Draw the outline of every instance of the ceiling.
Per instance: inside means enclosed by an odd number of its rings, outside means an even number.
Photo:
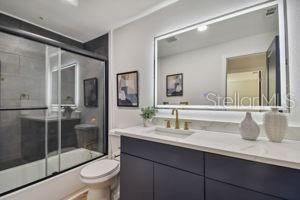
[[[176,2],[178,0],[0,0],[0,12],[16,17],[66,36],[81,42],[85,42],[95,38],[106,33],[110,30],[130,22],[138,18]]]
[[[266,14],[270,7],[266,8],[255,11],[225,20],[208,25],[208,29],[206,31],[200,32],[195,29],[174,36],[176,37],[175,42],[173,37],[165,39],[158,41],[158,57],[160,58],[198,49],[238,39],[265,33],[278,33],[278,17],[277,8],[274,13],[273,14],[266,16]],[[271,8],[276,8],[275,6]]]

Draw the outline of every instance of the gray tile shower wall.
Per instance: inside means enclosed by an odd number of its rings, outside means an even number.
[[[37,43],[3,33],[0,33],[0,62],[1,66],[0,95],[1,99],[0,104],[0,108],[12,108],[30,106],[45,106],[45,45]],[[20,119],[21,111],[4,111],[0,113],[0,162],[4,167],[3,163],[11,162],[15,162],[22,159],[21,154],[21,130]],[[22,105],[20,100],[23,93],[28,98],[27,105]],[[27,113],[34,112],[32,111],[27,111]],[[40,111],[34,111],[35,113]]]
[[[99,37],[89,41],[85,43],[84,44],[84,48],[87,50],[92,51],[105,56],[108,57],[108,46],[109,36],[110,35],[106,34]]]
[[[1,99],[0,106],[3,108],[20,106],[20,95],[23,94],[27,95],[31,102],[30,101],[31,106],[45,106],[45,54],[44,56],[45,49],[45,45],[26,40],[13,36],[9,36],[4,33],[0,33],[0,38],[6,37],[8,40],[0,40],[0,50],[1,72]],[[32,90],[33,87],[38,89]]]
[[[20,159],[21,159],[21,146],[20,123],[18,117],[18,113],[16,112],[1,112],[0,115],[0,124],[1,122],[0,129],[0,159],[1,167],[7,163],[10,162]],[[15,123],[10,123],[13,122]]]

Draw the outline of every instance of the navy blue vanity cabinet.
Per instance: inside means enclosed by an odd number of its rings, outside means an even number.
[[[184,199],[191,200],[204,200],[204,178],[201,176],[171,167],[155,163],[154,166],[154,199],[157,200],[186,200]]]
[[[280,200],[280,198],[278,198],[260,193],[243,188],[224,183],[221,182],[208,179],[205,179],[205,184],[206,188],[205,199],[208,200]]]
[[[126,153],[131,155],[149,160],[184,170],[200,175],[204,175],[204,154],[203,152],[175,146],[154,142],[138,139],[131,138],[122,136],[121,139],[121,149],[122,153]]]
[[[273,196],[284,199],[293,200],[300,200],[300,170],[282,167],[266,164],[230,157],[214,154],[209,153],[205,153],[205,177],[216,180],[261,193],[268,195]]]
[[[121,136],[121,193],[121,200],[225,200],[300,200],[300,170],[272,165],[209,153],[194,150],[185,148]]]
[[[202,152],[180,147],[131,138],[122,136],[121,139],[121,158],[120,193],[121,200],[185,200],[204,200],[204,155]]]
[[[149,161],[122,153],[121,156],[121,166],[120,177],[121,175],[120,184],[120,195],[121,200],[153,200],[153,162]]]

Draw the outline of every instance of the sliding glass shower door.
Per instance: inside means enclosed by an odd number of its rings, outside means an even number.
[[[47,109],[45,87],[46,89],[45,45],[40,43],[0,32],[0,194],[43,178],[46,176],[45,167],[45,122]]]
[[[47,97],[46,102],[47,106],[46,119],[46,124],[45,122],[46,127],[45,138],[46,142],[45,146],[46,158],[45,156],[46,166],[46,176],[47,176],[60,172],[60,165],[61,143],[61,108],[60,99],[61,91],[60,93],[61,83],[61,50],[62,49],[46,45],[46,86],[47,84],[46,91]]]
[[[61,108],[61,143],[60,170],[65,170],[103,155],[104,151],[104,142],[105,110],[104,106],[105,80],[105,67],[104,62],[62,50],[61,53],[61,65],[60,90],[59,101]]]
[[[106,151],[106,145],[107,137],[105,133],[106,116],[105,99],[105,63],[99,60],[66,51],[59,48],[0,32],[0,195],[43,179],[51,175],[59,173],[102,156]]]

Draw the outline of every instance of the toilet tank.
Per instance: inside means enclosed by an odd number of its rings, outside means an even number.
[[[120,159],[119,155],[120,157],[120,135],[115,134],[112,130],[109,134],[109,158],[118,160]]]

